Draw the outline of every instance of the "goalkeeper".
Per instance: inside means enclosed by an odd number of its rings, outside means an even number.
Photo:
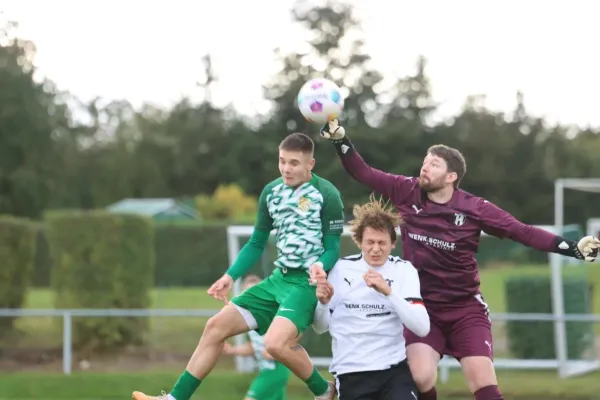
[[[287,367],[299,378],[304,381],[316,400],[333,400],[335,396],[335,386],[324,379],[312,363],[308,354],[301,346],[295,346],[297,338],[312,322],[317,301],[316,288],[309,281],[311,276],[316,276],[330,270],[338,259],[340,238],[343,230],[343,205],[339,191],[329,182],[312,173],[314,165],[314,143],[307,135],[295,133],[286,137],[279,146],[279,169],[282,176],[266,185],[260,196],[258,214],[253,234],[225,275],[214,283],[208,290],[209,294],[228,303],[227,295],[235,280],[245,274],[259,259],[265,248],[271,231],[275,230],[278,257],[275,262],[276,269],[268,278],[237,296],[207,323],[199,343],[186,368],[170,393],[159,396],[149,396],[139,392],[132,393],[135,400],[189,400],[193,394],[215,365],[222,352],[225,339],[254,330],[265,339],[265,349],[274,359]]]
[[[468,385],[476,400],[500,400],[504,397],[499,390],[493,362],[493,339],[488,307],[482,296],[476,256],[481,231],[500,238],[507,238],[541,251],[551,252],[591,262],[597,257],[600,241],[590,235],[574,241],[521,222],[505,211],[488,201],[460,189],[459,185],[466,172],[466,161],[458,150],[442,145],[431,146],[424,158],[419,178],[392,174],[370,167],[358,153],[336,119],[323,126],[321,135],[332,142],[345,169],[355,180],[390,199],[404,220],[401,229],[403,257],[412,263],[418,271],[421,285],[421,293],[431,321],[430,333],[423,338],[407,330],[405,335],[409,368],[420,392],[419,400],[436,400],[437,365],[443,355],[448,355],[457,359],[460,363]]]

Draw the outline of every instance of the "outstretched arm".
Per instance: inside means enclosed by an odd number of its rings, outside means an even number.
[[[234,281],[245,274],[260,258],[268,242],[271,230],[273,229],[273,222],[268,210],[266,198],[266,187],[261,194],[259,199],[258,210],[256,221],[252,235],[249,241],[244,245],[233,264],[229,268],[226,273],[233,278]]]
[[[501,238],[509,238],[522,244],[544,252],[550,252],[587,261],[593,261],[596,256],[600,243],[597,239],[590,237],[586,237],[578,241],[567,239],[531,225],[525,224],[519,221],[506,211],[487,201],[480,199],[476,206],[482,226],[482,230],[491,235]]]
[[[340,158],[344,168],[354,179],[375,191],[387,197],[393,201],[399,201],[404,198],[413,185],[413,179],[405,176],[387,173],[369,166],[358,153],[349,139],[345,134],[344,128],[339,126],[337,120],[333,120],[324,127],[321,135],[331,140]]]

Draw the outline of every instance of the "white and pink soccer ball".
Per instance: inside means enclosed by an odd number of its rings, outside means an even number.
[[[297,103],[300,111],[307,121],[312,123],[323,124],[340,116],[344,106],[344,100],[339,87],[333,82],[327,79],[318,78],[310,80],[303,85],[299,92],[297,99]]]

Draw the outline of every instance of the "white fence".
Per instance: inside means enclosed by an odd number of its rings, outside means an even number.
[[[69,375],[72,370],[72,317],[79,317],[211,317],[220,310],[160,309],[0,309],[0,317],[62,317],[63,321],[62,360],[64,374]],[[558,360],[530,360],[508,359],[496,359],[494,362],[497,369],[557,369],[561,367]],[[557,317],[552,314],[514,313],[491,313],[491,317],[494,322],[505,321],[557,321]],[[576,360],[569,360],[569,368],[572,372],[571,375],[575,375],[600,368],[600,361]],[[563,317],[559,321],[587,322],[600,323],[600,314],[595,315],[587,314],[570,314]],[[446,356],[440,363],[440,380],[447,381],[449,369],[460,367],[457,361]],[[316,366],[325,367],[329,366],[330,358],[316,357],[312,359]]]

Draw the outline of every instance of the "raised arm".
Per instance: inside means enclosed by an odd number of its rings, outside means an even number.
[[[338,120],[334,119],[324,126],[321,130],[321,136],[331,140],[340,158],[344,168],[354,179],[375,191],[387,197],[396,203],[398,203],[405,198],[408,192],[413,187],[414,179],[404,176],[387,173],[369,166],[358,153],[345,133],[345,129],[338,124]]]
[[[344,169],[357,181],[375,191],[384,195],[393,201],[398,202],[405,198],[408,192],[413,186],[413,179],[402,175],[391,174],[369,166],[359,154],[347,136],[342,139],[333,141],[334,146],[341,160]]]
[[[398,268],[404,268],[401,285],[397,291],[392,290],[388,297],[404,326],[418,336],[423,337],[427,336],[430,330],[430,319],[421,297],[420,290],[420,282],[417,270],[409,263],[398,265]]]
[[[269,213],[266,199],[267,195],[267,187],[264,188],[259,199],[258,210],[254,230],[250,239],[242,248],[236,259],[226,273],[235,280],[242,276],[251,269],[254,264],[259,260],[268,242],[271,230],[273,229],[273,221]]]
[[[527,246],[542,251],[555,253],[570,257],[588,261],[592,261],[595,256],[591,257],[593,254],[597,254],[597,248],[600,242],[596,239],[591,237],[586,237],[578,241],[570,240],[537,227],[520,222],[508,212],[485,200],[479,199],[476,208],[480,221],[482,230],[491,235],[501,238],[508,238]]]

